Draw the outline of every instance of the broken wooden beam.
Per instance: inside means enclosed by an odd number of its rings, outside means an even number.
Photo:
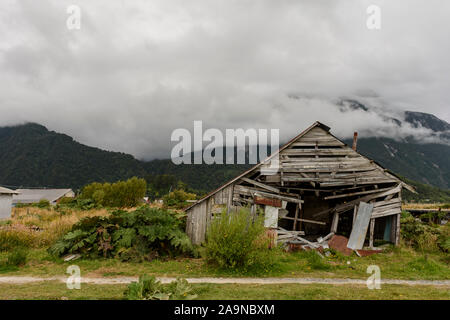
[[[243,177],[241,180],[254,185],[262,188],[272,192],[279,193],[280,193],[280,190],[276,188],[254,180],[248,178]]]

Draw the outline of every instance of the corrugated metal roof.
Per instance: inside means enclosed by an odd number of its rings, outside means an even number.
[[[74,192],[70,189],[17,189],[18,195],[14,195],[13,200],[13,204],[20,203],[36,203],[44,199],[48,200],[50,202],[54,202],[66,195],[68,192]]]
[[[17,194],[19,193],[15,191],[7,188],[1,187],[0,188],[0,194]]]

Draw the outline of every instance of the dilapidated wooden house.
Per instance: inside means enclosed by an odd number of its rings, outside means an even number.
[[[264,212],[266,227],[278,231],[279,238],[287,239],[294,233],[303,237],[306,241],[330,234],[341,234],[350,237],[356,224],[360,230],[355,230],[355,237],[365,239],[366,235],[371,248],[375,239],[383,239],[397,244],[399,240],[401,204],[401,191],[403,187],[413,190],[396,176],[373,161],[363,156],[330,133],[330,128],[318,121],[287,143],[265,160],[220,187],[186,209],[187,215],[186,232],[194,244],[204,243],[207,228],[213,216],[224,210],[236,210],[240,207],[249,206],[252,212]],[[370,205],[366,225],[357,222],[356,215],[361,215],[358,209],[361,203]]]

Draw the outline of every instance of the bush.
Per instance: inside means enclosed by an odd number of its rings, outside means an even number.
[[[97,216],[84,218],[74,225],[71,230],[48,249],[51,254],[59,256],[70,253],[78,253],[90,257],[118,257],[124,260],[150,260],[162,254],[168,255],[191,253],[193,249],[191,242],[180,226],[182,222],[176,215],[169,211],[155,208],[142,207],[134,211],[130,212],[118,210],[107,217]]]
[[[8,254],[6,262],[7,267],[8,266],[13,266],[17,267],[25,265],[27,260],[28,253],[28,249],[27,249],[23,247],[17,247],[12,251]]]
[[[164,206],[169,207],[182,208],[188,205],[187,200],[192,200],[196,199],[196,195],[192,193],[185,192],[184,190],[174,190],[168,194],[163,197]]]
[[[251,217],[248,209],[242,209],[236,213],[228,213],[224,212],[219,216],[213,219],[207,231],[206,252],[207,259],[223,268],[242,268],[246,269],[250,267],[265,267],[273,263],[268,247],[268,239],[265,235],[265,229],[263,225],[263,217],[257,215],[254,221],[251,221]]]
[[[311,269],[316,270],[322,270],[324,271],[332,269],[332,266],[326,262],[326,259],[320,256],[318,252],[315,250],[310,250],[306,251],[302,251],[301,255],[307,259],[308,265]]]
[[[15,228],[11,227],[7,227],[7,228],[0,230],[0,251],[10,251],[18,247],[29,247],[33,242],[33,235],[29,231],[29,230],[24,227],[19,227]]]
[[[18,203],[14,206],[17,208],[23,208],[32,207],[44,209],[47,209],[51,207],[49,200],[45,199],[41,199],[39,202],[35,203]]]
[[[82,199],[94,202],[97,206],[112,207],[120,208],[137,206],[145,195],[147,187],[144,179],[134,177],[126,181],[119,181],[115,183],[105,183],[103,184],[95,182],[84,187],[80,195],[80,199]]]
[[[41,199],[36,205],[36,207],[43,209],[48,208],[50,208],[50,204],[49,200],[45,199]]]
[[[418,219],[414,218],[410,213],[406,212],[402,212],[401,221],[401,234],[402,238],[406,244],[411,246],[417,249],[424,250],[438,250],[438,238],[440,234],[438,228],[429,225],[422,222]]]
[[[164,285],[153,276],[144,275],[139,277],[139,281],[130,283],[123,295],[129,300],[191,300],[196,298],[197,296],[192,293],[192,288],[185,279],[178,279],[166,285]]]

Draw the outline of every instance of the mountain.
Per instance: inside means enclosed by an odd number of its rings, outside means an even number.
[[[0,128],[0,185],[32,187],[70,187],[77,189],[93,181],[117,181],[134,176],[145,177],[152,175],[169,174],[186,183],[193,189],[207,191],[212,190],[250,167],[249,165],[176,165],[169,159],[144,162],[124,153],[106,151],[81,144],[66,135],[47,130],[44,126],[33,123]],[[396,139],[384,137],[372,137],[358,139],[358,151],[396,173],[412,180],[446,189],[450,189],[450,145],[445,143],[422,143],[411,137]],[[416,112],[406,112],[402,118],[386,117],[386,121],[390,121],[399,126],[407,124],[428,129],[437,136],[449,132],[449,124],[429,114]],[[350,103],[350,110],[359,109],[369,113],[370,108],[355,100]],[[347,101],[340,106],[349,109]],[[352,140],[344,140],[350,146]]]
[[[378,138],[372,137],[370,138],[362,138],[358,139],[357,148],[358,152],[376,161],[381,165],[400,175],[416,181],[446,189],[450,189],[450,145],[430,143],[425,144],[409,142],[403,142],[388,138]],[[352,140],[343,140],[351,146]]]
[[[31,187],[68,187],[77,188],[93,181],[114,181],[134,176],[141,176],[146,174],[141,162],[130,155],[122,153],[105,151],[95,148],[86,146],[75,141],[67,135],[49,131],[44,126],[34,123],[0,128],[0,184],[5,185]]]
[[[431,114],[420,112],[405,111],[405,121],[411,124],[415,127],[422,127],[430,129],[435,132],[445,132],[450,131],[450,124],[442,120]]]
[[[404,127],[408,125],[415,129],[427,129],[429,134],[422,133],[416,136],[412,134],[405,137],[396,139],[388,137],[367,137],[359,138],[357,146],[358,151],[396,173],[415,181],[435,186],[446,189],[450,189],[450,124],[442,120],[431,114],[420,112],[406,111],[397,115],[397,117],[390,116],[386,109],[372,107],[364,104],[356,100],[348,99],[342,99],[336,104],[340,111],[350,113],[354,111],[373,112],[379,115],[385,122],[389,122],[397,127]],[[351,139],[343,140],[349,145],[353,144]]]

